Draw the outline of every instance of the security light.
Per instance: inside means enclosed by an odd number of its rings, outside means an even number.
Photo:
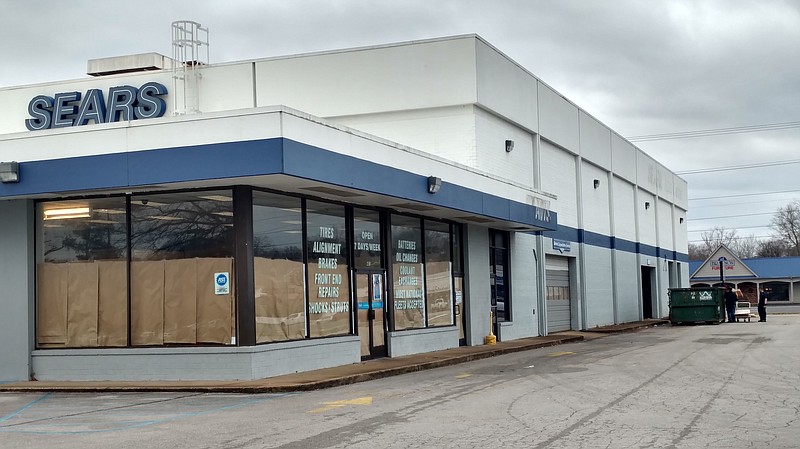
[[[433,176],[429,176],[431,177],[428,177],[428,192],[432,194],[436,193],[440,190],[441,186],[441,178]]]
[[[0,181],[3,183],[15,183],[19,182],[19,166],[18,162],[2,162],[0,165]]]

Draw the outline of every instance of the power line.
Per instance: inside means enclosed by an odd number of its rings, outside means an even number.
[[[744,201],[735,203],[731,203],[713,204],[704,206],[704,208],[712,208],[732,206],[739,206],[751,204],[762,204],[770,202],[775,202],[779,201],[784,202],[784,199],[779,198],[777,199],[768,200],[754,201]]]
[[[678,175],[687,175],[707,173],[716,172],[729,171],[749,169],[785,165],[800,163],[800,160],[788,160],[784,161],[779,161],[760,163],[746,164],[734,166],[718,167],[674,172]]]
[[[755,239],[768,238],[772,238],[776,236],[768,235],[761,235],[757,236],[753,235],[753,236],[734,237],[730,240],[750,239],[751,237]],[[688,240],[687,243],[705,242],[705,240],[701,239],[697,239],[693,240]]]
[[[710,220],[728,218],[733,218],[753,216],[768,215],[773,215],[775,212],[766,212],[762,213],[758,213],[744,214],[724,216],[707,217],[699,218],[689,218],[690,221],[695,221]]]
[[[764,228],[768,228],[771,226],[767,225],[764,225],[760,226],[739,226],[735,228],[731,228],[736,230],[743,229],[749,229]],[[713,229],[692,230],[691,230],[686,231],[689,233],[706,232],[714,231],[715,229],[711,228]]]
[[[692,198],[687,199],[690,201],[703,200],[714,199],[729,198],[750,196],[767,195],[772,194],[793,193],[800,192],[800,190],[795,189],[795,190],[774,191],[770,192],[752,193],[742,194],[726,195],[706,197]]]
[[[795,128],[800,127],[800,122],[785,122],[781,123],[774,123],[725,128],[707,129],[691,131],[669,133],[633,136],[625,138],[629,141],[634,142],[680,139],[732,134],[768,131]]]

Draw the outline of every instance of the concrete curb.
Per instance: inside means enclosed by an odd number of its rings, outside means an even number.
[[[185,392],[208,393],[280,393],[309,391],[341,386],[479,360],[501,355],[569,343],[584,341],[585,336],[565,333],[539,337],[534,337],[489,345],[456,348],[442,351],[395,358],[388,358],[356,364],[249,381],[156,381],[134,382],[100,381],[35,381],[0,384],[0,392]],[[629,332],[670,323],[668,320],[647,320],[639,322],[608,326],[581,331],[602,334]]]

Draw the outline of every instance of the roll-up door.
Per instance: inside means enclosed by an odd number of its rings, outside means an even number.
[[[570,305],[571,301],[570,284],[569,259],[564,257],[550,256],[546,256],[546,301],[547,313],[548,333],[569,330],[571,329],[571,309]]]

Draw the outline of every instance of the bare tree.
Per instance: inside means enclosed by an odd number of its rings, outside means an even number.
[[[731,249],[736,253],[739,258],[751,258],[756,257],[760,246],[760,241],[756,239],[755,234],[750,234],[749,236],[737,238],[732,244],[733,245]]]
[[[735,249],[734,244],[737,238],[737,231],[734,229],[726,229],[725,227],[717,226],[710,230],[702,233],[701,236],[703,243],[701,244],[702,252],[706,254],[706,258],[712,254],[719,246],[723,244],[731,249]]]
[[[705,245],[698,244],[694,243],[688,243],[688,256],[690,260],[698,260],[703,261],[707,259],[711,254],[705,250]]]
[[[772,230],[776,233],[778,238],[786,244],[788,251],[788,255],[796,256],[800,255],[800,200],[795,200],[785,206],[779,208],[773,217],[771,224]]]
[[[771,239],[769,240],[765,240],[760,242],[759,247],[757,253],[757,257],[784,257],[786,254],[786,245],[782,240],[778,239]]]

